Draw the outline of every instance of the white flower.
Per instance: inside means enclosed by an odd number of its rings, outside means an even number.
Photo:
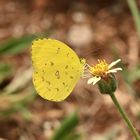
[[[104,60],[98,60],[98,63],[94,66],[91,67],[90,65],[89,71],[92,75],[92,78],[89,79],[87,83],[89,84],[93,84],[94,85],[102,79],[106,79],[108,77],[109,73],[117,73],[115,72],[120,71],[123,69],[121,68],[116,68],[110,69],[117,64],[117,63],[121,61],[121,59],[119,59],[115,61],[110,64],[109,64]]]

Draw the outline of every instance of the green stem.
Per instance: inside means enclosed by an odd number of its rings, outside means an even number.
[[[140,40],[140,15],[139,10],[137,5],[136,0],[127,0],[128,4],[129,7],[133,16],[135,24],[136,27],[138,32],[139,38]]]
[[[112,96],[111,97],[114,103],[122,117],[126,123],[128,127],[132,133],[136,140],[140,140],[140,137],[133,125],[129,119],[123,108],[121,106],[117,100],[114,93],[112,93],[108,95]]]

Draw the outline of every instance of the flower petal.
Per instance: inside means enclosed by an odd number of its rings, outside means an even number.
[[[93,77],[89,79],[87,83],[89,84],[93,83],[94,86],[101,78],[102,77]]]
[[[122,68],[115,68],[111,70],[122,71]]]
[[[105,73],[116,73],[117,71],[121,71],[123,69],[121,68],[116,68],[109,70]]]
[[[108,67],[109,69],[115,65],[119,62],[121,61],[121,59],[119,59],[115,61],[114,60],[111,64],[110,63]]]
[[[94,80],[93,76],[92,78],[88,79],[87,84],[91,84]]]

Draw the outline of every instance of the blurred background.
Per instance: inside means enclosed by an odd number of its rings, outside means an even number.
[[[116,109],[109,96],[103,95],[100,94],[96,86],[86,85],[87,79],[79,80],[71,95],[64,101],[58,103],[47,101],[37,95],[32,84],[32,76],[31,55],[30,53],[32,40],[39,37],[45,37],[54,38],[63,41],[76,51],[79,57],[86,58],[88,63],[91,65],[96,63],[98,59],[106,59],[109,63],[121,57],[122,61],[120,65],[124,70],[117,75],[118,83],[118,88],[115,94],[122,105],[124,107],[139,133],[140,133],[140,46],[140,17],[139,12],[140,4],[140,0],[0,0],[0,140],[132,140],[133,138],[124,122],[121,119]]]

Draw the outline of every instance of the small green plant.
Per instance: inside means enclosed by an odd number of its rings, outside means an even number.
[[[75,129],[79,122],[78,113],[77,111],[75,112],[63,121],[61,125],[55,132],[51,139],[52,140],[80,140],[81,138],[81,134],[77,134],[79,133],[75,132]]]
[[[129,8],[130,8],[132,15],[134,19],[135,24],[138,34],[140,40],[140,10],[139,12],[138,7],[136,1],[137,0],[127,0]]]
[[[10,118],[11,115],[16,112],[21,112],[21,113],[25,119],[29,119],[31,118],[31,114],[29,110],[27,109],[27,105],[34,100],[35,95],[32,87],[30,83],[31,79],[32,72],[31,68],[18,70],[14,67],[10,61],[5,61],[5,59],[2,59],[0,62],[0,105],[1,103],[0,112],[0,116],[6,118]],[[18,55],[24,52],[28,48],[31,43],[31,41],[37,36],[33,35],[28,35],[20,38],[11,38],[1,43],[0,44],[0,55],[4,58],[5,58],[9,59]],[[20,70],[23,73],[21,74],[20,75]]]

